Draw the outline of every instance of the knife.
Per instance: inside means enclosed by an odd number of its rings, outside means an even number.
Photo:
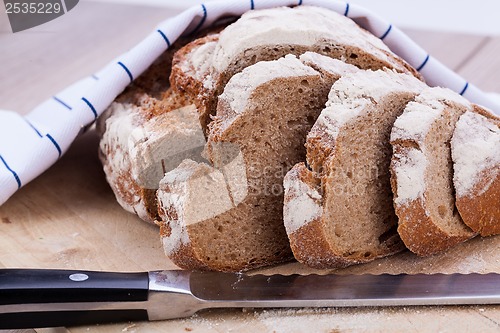
[[[238,273],[196,272],[171,270],[135,273],[59,270],[17,269],[0,269],[0,329],[39,328],[44,327],[67,326],[114,322],[171,319],[191,316],[199,310],[211,308],[343,307],[362,306],[456,305],[461,304],[500,304],[500,274],[476,274],[354,275],[249,275]]]

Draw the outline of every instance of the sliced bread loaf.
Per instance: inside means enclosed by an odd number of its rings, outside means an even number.
[[[306,146],[308,167],[303,163],[298,164],[285,176],[284,222],[295,258],[306,265],[317,268],[336,268],[369,261],[401,251],[404,247],[396,232],[397,220],[392,203],[389,167],[391,157],[390,134],[394,121],[403,111],[407,103],[425,88],[425,84],[410,75],[381,70],[375,71],[360,71],[344,76],[333,85],[327,105],[307,136]]]
[[[461,96],[447,89],[441,88],[427,88],[414,101],[408,104],[403,114],[396,121],[391,134],[391,143],[393,147],[393,155],[391,166],[395,210],[399,218],[398,231],[407,248],[419,255],[424,256],[443,251],[474,236],[474,232],[464,224],[455,206],[455,198],[453,184],[453,170],[450,143],[456,123],[461,115],[472,108],[471,104]]]
[[[282,220],[283,194],[282,182],[285,174],[291,166],[305,157],[304,141],[306,135],[326,102],[331,85],[343,72],[356,71],[355,67],[330,58],[323,59],[326,74],[322,74],[291,55],[275,61],[260,62],[245,69],[231,78],[219,100],[217,115],[210,125],[207,147],[208,156],[213,167],[189,161],[167,174],[160,184],[157,196],[163,221],[162,232],[164,247],[167,254],[179,267],[190,269],[207,269],[227,271],[239,271],[289,260],[292,256]],[[304,56],[307,61],[321,67],[317,56],[309,54]]]
[[[193,41],[182,39],[178,41],[145,73],[136,80],[115,102],[122,104],[119,108],[137,114],[137,119],[147,119],[194,103],[199,113],[199,121],[206,136],[207,126],[215,112],[218,97],[231,77],[247,66],[261,60],[273,60],[290,53],[299,55],[308,50],[313,50],[354,64],[362,68],[393,68],[401,72],[407,72],[419,77],[417,72],[395,55],[378,39],[360,28],[351,20],[326,9],[303,6],[295,8],[278,8],[247,13],[235,23],[227,27],[219,37],[220,27],[212,28],[209,35]],[[154,208],[154,192],[157,186],[143,187],[133,176],[137,175],[144,180],[154,168],[156,175],[163,169],[163,165],[156,162],[168,160],[169,156],[158,156],[149,163],[143,172],[133,160],[118,164],[112,164],[118,160],[110,155],[116,149],[123,151],[124,159],[129,159],[127,151],[134,148],[130,147],[114,148],[114,142],[124,143],[127,135],[122,130],[129,125],[116,123],[128,117],[112,117],[109,122],[109,128],[120,128],[120,139],[113,133],[108,133],[102,143],[104,151],[100,154],[104,165],[107,178],[121,205],[129,211],[141,210],[140,217],[147,221],[153,221],[158,218]],[[117,113],[111,109],[100,118],[98,126],[104,134],[107,127],[106,123],[109,115]],[[157,140],[157,150],[165,152],[171,151],[170,147],[159,147],[160,143],[167,144],[168,140]],[[153,184],[157,182],[158,178],[149,178],[146,183]],[[140,150],[142,146],[135,149],[139,155],[149,154]],[[134,175],[130,172],[129,168],[135,169]],[[170,85],[167,79],[170,74]],[[204,31],[199,36],[208,33]]]
[[[200,118],[204,127],[210,122],[210,116],[215,114],[218,97],[231,77],[245,68],[257,62],[275,60],[288,54],[301,55],[307,51],[311,51],[344,61],[364,69],[374,69],[389,68],[419,77],[418,72],[393,53],[379,39],[362,29],[350,19],[327,9],[309,6],[299,6],[292,8],[286,7],[249,11],[238,20],[223,30],[214,46],[210,46],[212,55],[207,75],[185,77],[185,70],[181,68],[172,72],[171,82],[173,86],[179,85],[179,89],[185,91],[196,99],[195,103],[200,113]],[[204,61],[197,61],[200,73],[206,73],[209,58],[203,58]],[[180,58],[187,57],[198,57],[187,47],[178,56]]]
[[[454,175],[453,180],[456,193],[456,206],[464,222],[475,232],[485,236],[500,234],[500,119],[475,104],[474,111],[466,111],[457,122],[451,142],[451,150],[454,168]]]

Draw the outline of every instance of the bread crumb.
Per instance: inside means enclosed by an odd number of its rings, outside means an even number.
[[[129,329],[135,328],[136,324],[131,324],[122,329],[122,332],[128,332]]]

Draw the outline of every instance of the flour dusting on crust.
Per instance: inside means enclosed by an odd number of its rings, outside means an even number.
[[[410,149],[405,150],[401,153],[395,153],[393,157],[393,166],[397,181],[397,189],[394,200],[397,205],[403,205],[417,199],[423,199],[423,195],[426,189],[425,182],[425,172],[428,162],[424,152],[417,149]]]
[[[171,256],[177,252],[181,246],[189,244],[189,237],[184,223],[183,222],[185,212],[184,208],[185,202],[184,198],[187,191],[187,180],[195,170],[189,169],[178,168],[168,173],[167,173],[160,183],[157,193],[158,206],[160,207],[159,213],[163,220],[167,223],[170,230],[170,235],[162,237],[163,248],[167,256]]]
[[[129,139],[130,135],[143,121],[140,108],[131,104],[125,104],[114,102],[105,112],[103,116],[107,118],[105,122],[106,129],[100,143],[100,150],[102,153],[103,167],[107,180],[113,191],[119,204],[126,210],[132,213],[136,213],[140,217],[144,219],[148,216],[146,208],[140,196],[140,191],[131,174],[131,163],[129,151]]]
[[[309,46],[318,45],[327,40],[335,40],[339,45],[343,44],[371,51],[379,58],[389,62],[390,49],[377,38],[367,34],[355,24],[352,20],[327,9],[309,6],[300,6],[294,8],[282,7],[256,11],[250,11],[246,13],[234,24],[228,26],[220,35],[219,42],[214,51],[214,67],[219,72],[223,72],[227,69],[237,56],[252,48],[264,45],[299,44]]]
[[[242,72],[235,75],[231,78],[224,89],[224,93],[219,96],[219,99],[226,101],[234,112],[242,114],[245,110],[253,92],[259,86],[274,79],[299,76],[310,76],[319,75],[319,73],[310,67],[306,66],[293,55],[289,55],[274,61],[262,61],[244,69]]]
[[[488,177],[493,181],[496,177],[500,176],[500,127],[482,115],[472,112],[466,112],[458,121],[456,127],[451,143],[452,147],[452,155],[454,163],[454,184],[458,196],[467,196],[473,194],[473,189],[480,179],[480,177],[485,171],[489,171]],[[492,182],[489,182],[478,194],[484,193]]]
[[[301,172],[295,166],[287,175],[284,180],[285,199],[284,206],[284,221],[287,234],[290,235],[305,225],[317,218],[322,216],[323,211],[321,203],[322,197],[318,190],[305,183],[300,177],[299,173]]]
[[[187,228],[191,225],[210,219],[234,208],[229,189],[222,172],[204,163],[199,163],[186,159],[177,168],[167,173],[161,181],[157,194],[158,204],[160,208],[160,215],[171,229],[170,235],[162,237],[166,255],[173,255],[181,246],[189,244],[189,234]]]

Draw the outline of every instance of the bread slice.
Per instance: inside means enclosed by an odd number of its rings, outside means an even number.
[[[127,88],[98,119],[97,128],[101,137],[99,153],[107,180],[111,187],[119,204],[128,211],[136,214],[143,220],[153,223],[159,219],[155,194],[159,183],[165,172],[174,168],[185,158],[200,160],[200,153],[205,143],[204,135],[199,123],[197,110],[192,104],[193,98],[170,87],[169,82],[170,69],[172,66],[186,68],[186,77],[195,74],[191,71],[193,58],[174,59],[174,53],[186,44],[194,52],[203,47],[208,53],[209,48],[204,48],[204,44],[210,44],[218,38],[217,32],[221,28],[213,28],[216,30],[204,31],[210,35],[194,40],[182,38],[167,51],[142,75]]]
[[[284,7],[250,11],[242,15],[240,19],[227,27],[222,31],[214,48],[208,75],[203,75],[197,83],[192,76],[186,79],[184,70],[173,70],[171,80],[173,86],[177,86],[192,96],[197,96],[195,104],[200,112],[200,119],[204,129],[211,120],[210,116],[215,115],[218,97],[231,77],[245,68],[260,61],[275,60],[289,54],[298,56],[309,51],[335,58],[364,69],[375,69],[388,68],[420,77],[420,74],[403,60],[390,51],[388,47],[377,38],[361,28],[350,19],[327,9],[309,6],[299,6],[294,8]],[[184,52],[191,54],[189,48]],[[206,69],[200,71],[205,74]],[[185,56],[179,53],[180,58]]]
[[[207,153],[213,166],[187,161],[166,175],[160,184],[157,196],[163,221],[162,234],[165,252],[178,266],[188,269],[206,269],[226,271],[239,271],[289,260],[292,256],[282,220],[283,194],[282,182],[285,174],[293,164],[305,157],[304,141],[307,134],[325,104],[331,85],[343,72],[358,71],[355,67],[330,58],[323,59],[325,66],[320,66],[319,55],[305,54],[303,60],[322,68],[323,74],[304,64],[294,56],[290,55],[275,61],[261,62],[248,67],[231,79],[220,97],[217,114],[210,127],[207,145]]]
[[[464,224],[455,206],[455,198],[453,184],[453,170],[450,143],[456,123],[461,115],[472,108],[470,103],[458,94],[443,88],[427,88],[414,101],[408,104],[403,114],[396,120],[391,135],[391,142],[394,152],[391,164],[392,182],[395,209],[399,219],[398,231],[407,248],[418,255],[425,256],[443,251],[474,236],[474,232]]]
[[[456,125],[451,142],[451,148],[454,170],[453,182],[456,192],[456,206],[464,222],[475,232],[485,236],[500,234],[500,119],[475,104],[474,111],[467,111],[461,116]]]
[[[307,166],[303,163],[298,164],[285,176],[284,222],[294,255],[298,261],[315,268],[336,268],[369,261],[401,251],[404,247],[396,232],[397,220],[393,207],[389,168],[391,153],[389,138],[394,121],[403,111],[406,104],[425,88],[425,84],[412,76],[391,71],[373,71],[369,70],[343,76],[332,87],[327,105],[307,136]]]

